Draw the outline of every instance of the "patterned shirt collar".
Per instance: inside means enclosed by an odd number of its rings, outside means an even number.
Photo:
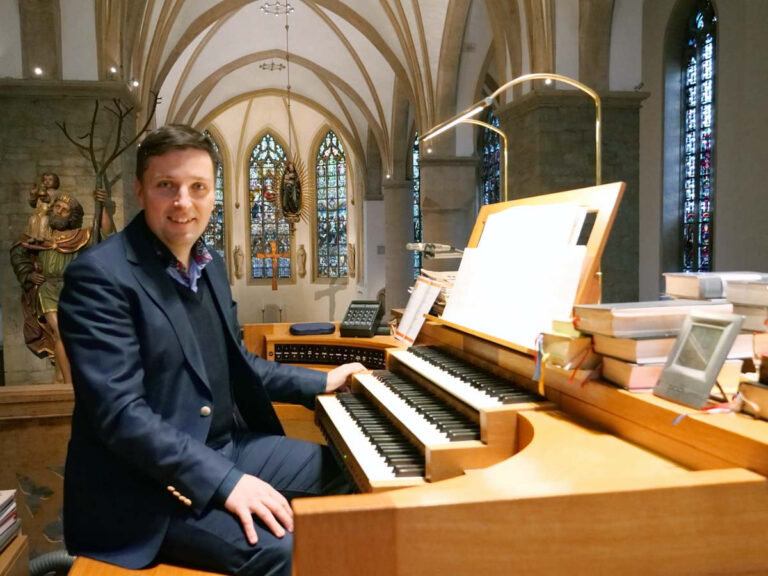
[[[165,271],[172,279],[196,293],[198,289],[198,282],[203,270],[212,259],[212,257],[203,240],[202,237],[196,241],[191,250],[191,256],[188,270],[157,237],[153,235],[153,243],[157,254],[166,265]]]

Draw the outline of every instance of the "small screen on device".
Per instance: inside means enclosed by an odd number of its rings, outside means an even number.
[[[676,359],[676,363],[685,367],[697,370],[706,370],[708,364],[713,354],[722,335],[723,329],[721,326],[700,324],[694,322],[688,335],[684,342]]]

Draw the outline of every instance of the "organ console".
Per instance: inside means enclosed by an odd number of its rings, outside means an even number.
[[[768,423],[740,414],[708,414],[647,394],[632,393],[599,381],[582,382],[557,367],[542,366],[543,381],[535,381],[536,361],[532,351],[430,317],[425,324],[414,347],[406,349],[389,340],[377,343],[386,354],[385,366],[356,376],[351,393],[319,397],[315,413],[319,427],[362,493],[358,494],[295,500],[294,573],[300,576],[415,576],[457,574],[595,575],[768,574]],[[579,300],[593,300],[600,247],[591,254]],[[611,224],[599,215],[593,228],[607,229]]]

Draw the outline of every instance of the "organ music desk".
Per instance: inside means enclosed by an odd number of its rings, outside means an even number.
[[[599,381],[582,383],[556,367],[543,367],[544,383],[533,381],[535,362],[532,351],[432,318],[426,322],[414,347],[403,353],[386,341],[386,370],[355,376],[354,397],[321,396],[314,416],[360,489],[360,494],[295,500],[294,571],[298,576],[553,575],[595,575],[768,574],[768,423],[740,414],[705,414],[647,394],[630,393]],[[591,245],[577,302],[596,301],[600,291],[596,281],[603,241]],[[623,186],[608,185],[592,189],[601,199],[614,192],[614,207],[598,214],[592,229],[604,235],[610,227]],[[358,426],[373,440],[387,465],[373,461],[353,429]],[[255,327],[245,326],[246,342],[254,351],[264,347],[269,335],[249,337]],[[465,392],[457,380],[472,380],[484,393]],[[487,217],[487,206],[478,219]]]

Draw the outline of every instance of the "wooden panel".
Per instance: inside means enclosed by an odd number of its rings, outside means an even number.
[[[214,575],[217,573],[207,572],[165,564],[159,564],[149,568],[138,570],[131,570],[96,560],[84,557],[77,557],[67,576],[207,576]]]
[[[12,540],[0,555],[0,576],[29,576],[29,557],[28,540],[26,535],[20,533],[17,537]]]
[[[507,575],[511,572],[537,576],[556,574],[585,575],[616,573],[630,576],[696,574],[757,574],[768,571],[768,556],[765,552],[764,526],[768,518],[768,492],[764,477],[742,469],[694,471],[559,412],[525,412],[518,415],[532,440],[520,453],[494,466],[443,482],[381,494],[293,500],[296,517],[294,568],[298,576],[336,576],[362,574],[395,576],[459,574]],[[345,544],[341,553],[335,544],[341,539]]]
[[[74,393],[71,385],[57,384],[39,384],[35,385],[0,386],[0,420],[46,417],[70,416],[74,405]]]
[[[682,453],[686,450],[701,453],[686,457],[699,461],[702,468],[727,466],[748,468],[768,477],[768,423],[740,414],[704,414],[697,410],[645,393],[633,393],[599,381],[591,381],[584,385],[569,380],[567,372],[555,367],[547,367],[545,377],[546,387],[560,393],[560,404],[563,409],[585,412],[585,404],[595,408],[590,411],[591,417],[613,432],[623,435],[654,450],[676,457],[683,458]],[[573,398],[579,402],[569,403],[565,397]]]

